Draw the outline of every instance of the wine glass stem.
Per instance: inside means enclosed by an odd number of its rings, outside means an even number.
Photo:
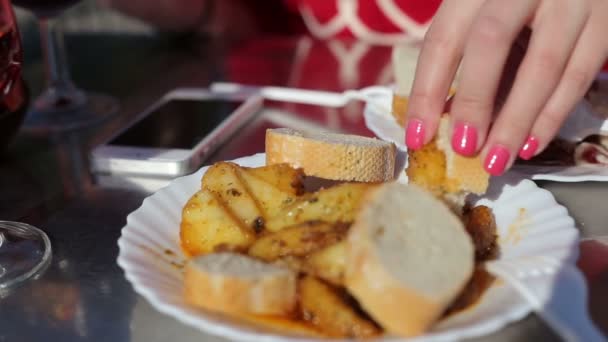
[[[45,18],[40,18],[39,23],[42,45],[43,49],[47,79],[47,87],[46,92],[52,94],[57,100],[64,99],[73,103],[84,101],[84,93],[75,86],[71,78],[64,44],[63,33],[56,20]]]

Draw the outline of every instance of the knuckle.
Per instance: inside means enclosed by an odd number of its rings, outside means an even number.
[[[416,108],[427,107],[439,98],[435,93],[429,90],[425,90],[413,89],[410,95],[410,105],[408,105],[408,109],[412,108]]]
[[[531,58],[531,63],[533,67],[543,71],[543,72],[558,75],[563,66],[564,61],[558,52],[551,49],[545,49],[540,51]]]
[[[491,102],[479,96],[475,96],[471,94],[461,93],[460,94],[456,93],[453,106],[457,112],[462,113],[472,113],[489,114],[492,109]]]
[[[502,43],[510,43],[509,39],[511,34],[506,23],[501,19],[494,16],[484,15],[479,17],[472,28],[472,39],[477,40],[482,44],[490,44],[494,45]]]

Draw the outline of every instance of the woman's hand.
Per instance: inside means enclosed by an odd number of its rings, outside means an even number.
[[[458,88],[451,105],[452,148],[459,154],[469,156],[481,153],[485,168],[491,175],[499,175],[511,166],[517,156],[528,160],[544,149],[557,132],[570,111],[583,96],[608,56],[608,0],[444,0],[431,25],[424,41],[409,102],[406,145],[411,149],[419,148],[432,139],[458,66],[462,62]],[[528,29],[530,34],[526,51],[513,79],[513,85],[496,113],[494,109],[505,66],[515,41]]]

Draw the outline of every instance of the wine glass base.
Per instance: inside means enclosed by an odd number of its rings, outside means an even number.
[[[0,221],[0,290],[6,290],[24,281],[41,274],[49,264],[52,257],[51,246],[48,236],[41,230],[25,223],[6,221]]]
[[[86,100],[82,105],[61,107],[61,105],[44,107],[34,104],[29,111],[24,121],[23,130],[31,133],[44,134],[57,133],[74,130],[91,126],[101,123],[118,113],[119,107],[118,100],[110,96],[96,93],[86,93]]]

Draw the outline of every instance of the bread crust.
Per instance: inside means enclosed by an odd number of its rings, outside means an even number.
[[[393,143],[373,144],[351,144],[345,138],[344,142],[333,142],[314,137],[310,137],[305,134],[290,134],[283,130],[269,129],[266,133],[266,165],[287,163],[296,168],[302,168],[305,175],[334,180],[364,182],[382,182],[391,180],[395,178],[395,170],[396,148]],[[362,140],[372,138],[356,137]],[[353,138],[353,136],[343,136],[346,137]]]
[[[296,274],[291,271],[280,272],[252,277],[235,276],[219,273],[209,273],[190,262],[184,272],[184,295],[188,303],[214,311],[241,315],[245,314],[276,315],[282,316],[291,314],[295,310],[297,301],[297,283]]]

